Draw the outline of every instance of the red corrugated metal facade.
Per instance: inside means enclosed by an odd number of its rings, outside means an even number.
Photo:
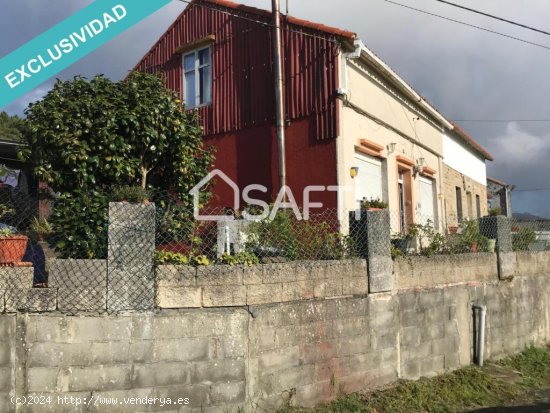
[[[181,54],[176,53],[177,48],[214,34],[215,40],[212,46],[213,81],[212,88],[212,104],[199,109],[207,140],[218,148],[216,166],[238,181],[239,186],[255,183],[266,184],[271,188],[277,188],[277,172],[276,149],[272,127],[275,116],[271,28],[270,15],[253,13],[247,8],[229,8],[222,5],[220,0],[203,0],[192,3],[181,15],[137,66],[137,70],[165,73],[169,87],[181,93],[183,88]],[[297,185],[293,190],[299,192],[304,185],[333,185],[337,183],[335,138],[338,134],[338,103],[337,99],[339,42],[329,33],[295,24],[291,20],[283,19],[283,44],[286,115],[288,121],[287,134],[288,182]],[[245,159],[248,154],[264,161],[254,167]],[[255,140],[249,137],[253,130],[260,131],[265,135]],[[318,166],[316,171],[304,171],[301,167],[309,164]],[[241,142],[231,142],[241,135],[250,147],[245,148]],[[331,204],[336,203],[331,195]]]

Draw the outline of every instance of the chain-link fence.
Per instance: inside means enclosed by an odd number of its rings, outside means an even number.
[[[461,254],[493,252],[499,248],[498,239],[509,238],[509,251],[550,251],[550,221],[543,220],[531,221],[507,220],[504,227],[492,218],[465,220],[451,226],[446,220],[417,214],[412,219],[398,211],[386,210],[378,212],[383,219],[369,221],[367,211],[305,210],[281,209],[236,211],[220,208],[204,208],[200,210],[201,219],[195,219],[193,207],[180,202],[170,193],[154,194],[149,201],[136,203],[122,202],[111,203],[108,196],[90,193],[84,201],[82,196],[61,196],[31,197],[13,189],[0,189],[0,291],[4,291],[5,302],[18,307],[29,301],[27,290],[33,287],[48,287],[56,290],[56,308],[64,312],[145,310],[154,308],[156,284],[155,268],[160,265],[178,265],[192,267],[215,265],[250,265],[297,261],[338,260],[368,256],[369,251],[393,256],[451,254],[459,258]]]

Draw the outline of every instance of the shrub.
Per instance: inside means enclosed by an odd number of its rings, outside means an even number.
[[[122,186],[113,188],[110,197],[112,202],[122,202],[124,201],[132,203],[143,203],[149,200],[149,192],[141,187],[137,186]]]
[[[527,227],[523,227],[516,233],[512,233],[512,243],[514,251],[526,251],[529,249],[529,245],[533,243],[538,239],[534,230],[534,229]]]
[[[231,266],[238,265],[245,265],[249,266],[252,265],[259,264],[260,260],[255,254],[248,252],[241,252],[233,255],[224,253],[220,259],[220,263]]]

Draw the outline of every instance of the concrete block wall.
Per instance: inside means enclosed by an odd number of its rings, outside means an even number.
[[[251,407],[264,411],[273,411],[284,405],[312,406],[332,399],[339,395],[390,382],[397,380],[396,318],[395,303],[390,296],[380,297],[371,296],[363,298],[349,298],[306,302],[286,303],[274,306],[252,307],[253,320],[250,324],[249,341],[249,371],[248,396]]]
[[[14,394],[15,380],[15,364],[14,362],[16,342],[15,337],[15,321],[16,317],[13,315],[0,315],[0,412],[10,412],[12,408],[10,398]]]
[[[16,394],[51,398],[51,402],[42,405],[20,406],[18,412],[125,412],[152,411],[200,411],[201,406],[210,411],[223,411],[244,405],[245,398],[248,314],[243,310],[226,309],[222,310],[208,310],[139,315],[118,316],[74,317],[54,315],[17,315],[17,329],[13,317],[0,316],[0,327],[12,331],[8,342],[22,348],[13,364],[9,357],[1,359],[0,365],[16,367],[17,374]],[[169,406],[125,403],[124,398],[145,398],[169,398],[174,402]],[[0,382],[0,399],[10,391],[14,393],[13,382],[4,377]],[[80,406],[61,404],[58,397],[79,398],[86,401]],[[8,400],[1,412],[15,412],[15,407]],[[100,403],[106,400],[117,400],[116,406]],[[4,349],[5,343],[0,337],[0,349]],[[12,338],[15,328],[17,333],[16,341]]]
[[[157,290],[156,303],[159,308],[186,308],[242,306],[357,295],[366,295],[368,291],[366,260],[356,260],[326,261],[311,261],[245,266],[212,266],[195,268],[187,266],[166,265],[157,267]]]
[[[21,312],[0,315],[0,411],[15,412],[10,396],[41,395],[53,396],[49,405],[19,406],[18,412],[59,412],[74,411],[107,412],[167,411],[172,412],[232,412],[243,406],[246,411],[272,411],[283,404],[313,405],[346,393],[387,384],[397,379],[432,375],[472,363],[473,340],[472,303],[487,305],[486,358],[497,358],[520,351],[529,344],[541,344],[550,339],[550,287],[546,253],[520,253],[514,258],[519,276],[507,281],[498,279],[494,271],[495,264],[486,264],[493,255],[469,254],[461,279],[459,267],[443,257],[416,258],[396,273],[396,280],[410,272],[417,282],[388,293],[366,294],[367,284],[362,281],[360,287],[351,287],[356,273],[365,274],[365,261],[277,264],[242,268],[231,267],[192,269],[188,267],[164,267],[157,288],[178,290],[177,305],[188,304],[178,295],[187,288],[199,308],[171,309],[120,315],[65,315],[46,308],[43,313]],[[134,404],[78,406],[59,405],[58,396],[79,397],[83,400],[122,400],[133,397],[188,399],[188,405],[168,406],[159,403],[140,406]],[[57,288],[31,290],[40,297],[37,302],[56,298]],[[438,271],[443,272],[442,281],[432,286]],[[303,294],[301,287],[314,293]]]
[[[429,257],[415,256],[397,259],[394,263],[394,271],[396,286],[397,290],[416,288],[429,288],[442,285],[469,282],[492,281],[498,280],[497,255],[489,253],[478,253],[474,254],[448,255],[437,255]]]

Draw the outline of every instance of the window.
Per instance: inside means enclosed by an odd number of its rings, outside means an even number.
[[[357,153],[355,154],[355,166],[358,167],[358,173],[355,179],[355,190],[357,206],[359,209],[361,200],[365,199],[377,199],[384,200],[383,191],[382,161],[374,157]]]
[[[463,217],[462,200],[462,192],[460,187],[456,187],[456,205],[457,219],[459,223],[463,221]]]
[[[183,98],[184,102],[188,108],[193,108],[209,104],[211,102],[212,88],[212,72],[211,51],[210,46],[187,53],[183,57],[183,77],[184,89]]]
[[[481,216],[481,206],[480,195],[476,195],[476,210],[477,218],[480,218]]]
[[[430,221],[435,227],[435,213],[436,209],[435,205],[434,186],[434,181],[431,179],[423,177],[419,177],[420,189],[420,213],[419,220],[421,224],[426,224]]]
[[[468,214],[467,218],[472,220],[473,216],[473,205],[472,194],[471,192],[467,192],[466,197],[467,195],[467,206]]]

